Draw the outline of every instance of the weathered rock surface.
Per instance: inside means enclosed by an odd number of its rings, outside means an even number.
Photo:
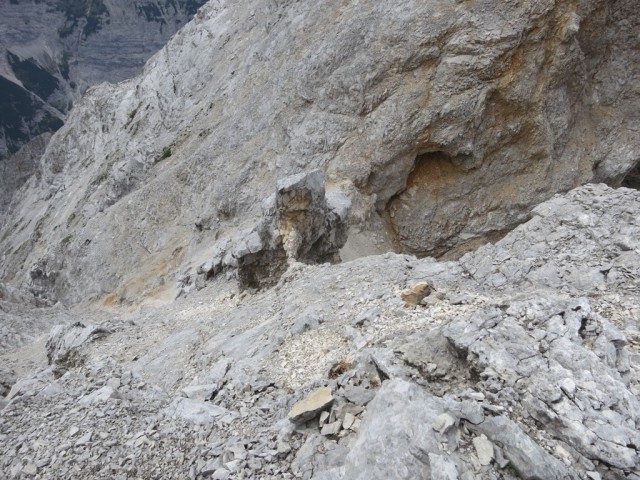
[[[133,2],[118,0],[48,0],[42,1],[13,0],[3,2],[0,20],[0,111],[0,160],[8,157],[37,135],[54,131],[61,127],[66,114],[74,102],[92,85],[105,81],[118,82],[139,73],[145,61],[166,43],[173,33],[194,15],[205,0],[138,0]],[[21,164],[21,170],[28,169],[29,163]],[[0,201],[0,212],[4,208]]]
[[[331,393],[331,389],[327,387],[324,387],[315,391],[306,398],[295,405],[288,414],[288,418],[293,422],[302,423],[312,419],[322,411],[330,406],[334,399]]]
[[[532,219],[495,244],[485,246],[453,263],[393,254],[372,256],[341,264],[306,265],[294,262],[272,289],[239,292],[237,282],[222,275],[175,302],[127,313],[130,321],[120,321],[109,336],[76,347],[83,361],[70,366],[58,379],[43,359],[40,371],[17,382],[0,413],[0,467],[11,479],[32,474],[34,468],[42,478],[59,478],[89,472],[89,478],[137,476],[159,478],[346,478],[637,479],[639,474],[640,356],[640,192],[590,184],[536,206]],[[332,400],[305,423],[290,422],[289,411],[324,386],[330,389]],[[400,295],[404,287],[428,281],[436,291],[423,304],[408,309]],[[82,313],[70,309],[67,313],[71,318]]]
[[[177,398],[166,408],[166,415],[175,416],[183,418],[198,425],[204,425],[213,423],[216,419],[221,418],[229,423],[235,415],[224,408],[201,401],[184,398]]]
[[[108,335],[114,332],[109,327],[103,326],[94,326],[90,325],[86,326],[80,322],[67,325],[57,325],[51,329],[46,345],[48,362],[63,370],[70,367],[76,366],[79,360],[78,355],[80,349],[85,343],[95,341]]]
[[[0,355],[2,390],[9,392],[0,405],[0,471],[12,478],[275,478],[581,479],[592,478],[639,480],[640,410],[640,191],[591,184],[551,198],[553,194],[592,180],[619,184],[638,162],[638,10],[633,1],[536,2],[277,2],[256,0],[250,3],[210,2],[147,65],[141,77],[115,85],[104,84],[90,90],[47,146],[37,173],[15,195],[3,220],[0,294],[10,322],[5,345],[18,338],[19,320],[41,305],[56,304],[70,322],[52,331],[48,351],[52,365],[34,358],[30,375],[20,361],[33,351],[48,352],[42,341]],[[503,238],[447,263],[405,254],[367,255],[392,246],[399,252],[457,255],[487,238],[496,238],[529,218]],[[348,226],[353,261],[333,265]],[[15,313],[8,300],[24,298],[28,291],[36,308]],[[84,307],[98,298],[105,310],[91,313]],[[174,279],[192,290],[177,299]]]
[[[557,479],[579,478],[578,473],[567,467],[559,460],[554,458],[523,432],[521,428],[504,416],[496,416],[480,424],[477,428],[502,447],[505,458],[516,471],[519,477],[528,480],[533,480],[542,478]]]
[[[371,0],[347,5],[335,0],[316,3],[255,0],[239,7],[237,2],[210,2],[148,63],[141,77],[115,85],[101,84],[86,95],[50,143],[40,165],[41,173],[21,190],[2,225],[0,279],[15,286],[28,287],[33,265],[42,297],[70,304],[102,297],[107,303],[134,303],[147,296],[173,296],[176,277],[210,259],[211,248],[219,238],[228,238],[255,225],[262,200],[270,195],[278,179],[321,168],[330,192],[344,192],[352,202],[350,251],[360,256],[394,248],[398,252],[456,255],[488,239],[495,239],[530,216],[531,207],[559,192],[593,180],[619,184],[640,158],[638,138],[639,14],[634,0],[559,2],[397,2],[392,5]]]
[[[194,288],[203,288],[207,281],[219,274],[234,269],[238,278],[240,289],[257,288],[274,285],[292,262],[301,262],[309,264],[340,261],[339,250],[347,241],[348,215],[351,204],[345,196],[336,194],[325,197],[324,174],[317,170],[278,180],[275,194],[264,200],[262,207],[262,220],[253,228],[239,233],[232,238],[217,242],[213,248],[213,258],[198,267],[196,279],[191,275],[183,275],[179,280],[180,293],[187,292]]]
[[[51,133],[44,133],[33,138],[18,151],[7,159],[0,162],[0,212],[4,212],[7,208],[14,194],[38,169],[39,162],[51,137]]]

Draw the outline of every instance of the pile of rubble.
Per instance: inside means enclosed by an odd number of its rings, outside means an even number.
[[[377,479],[400,478],[449,479],[640,479],[640,414],[640,243],[640,192],[591,184],[537,206],[531,219],[497,242],[450,263],[395,254],[367,257],[346,263],[314,265],[292,262],[273,287],[240,292],[236,281],[217,275],[205,287],[164,306],[145,309],[91,324],[77,313],[74,321],[51,332],[47,348],[50,364],[13,385],[0,412],[0,468],[10,478],[133,478],[260,478]]]

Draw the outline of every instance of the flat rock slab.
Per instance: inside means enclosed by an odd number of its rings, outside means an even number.
[[[107,401],[114,396],[114,390],[107,386],[105,386],[79,399],[79,403],[83,405],[90,405]]]
[[[227,421],[231,421],[236,415],[232,412],[222,407],[205,402],[184,398],[177,398],[165,409],[165,413],[169,416],[174,416],[183,418],[197,424],[202,425],[211,424],[216,420]]]
[[[483,435],[473,438],[473,444],[475,448],[477,455],[481,465],[485,466],[490,464],[493,459],[494,455],[494,451],[493,444]]]
[[[219,389],[217,384],[207,384],[203,385],[194,385],[183,388],[180,392],[188,398],[201,401],[208,401],[217,393]]]
[[[294,405],[287,417],[293,422],[298,423],[303,423],[312,419],[323,410],[331,405],[334,399],[330,387],[324,387],[315,391],[306,398]]]
[[[369,404],[360,429],[360,433],[345,461],[344,468],[334,475],[330,472],[326,478],[368,480],[385,480],[394,478],[430,480],[433,468],[430,464],[430,454],[435,454],[437,468],[444,469],[443,464],[447,463],[446,471],[452,474],[433,477],[444,479],[455,478],[456,467],[454,461],[441,456],[441,445],[447,441],[445,437],[435,432],[431,426],[446,407],[442,400],[423,391],[416,385],[400,379],[395,379],[384,382],[375,397]]]
[[[522,430],[518,425],[503,416],[490,418],[474,428],[483,433],[491,442],[503,445],[504,454],[514,468],[523,479],[575,479],[579,478],[577,473],[549,454],[528,436]],[[480,457],[480,450],[485,450],[484,445],[478,451]],[[476,438],[473,445],[477,447]]]

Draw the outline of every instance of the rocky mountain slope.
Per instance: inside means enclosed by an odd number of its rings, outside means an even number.
[[[29,358],[40,366],[13,386],[0,413],[0,469],[10,478],[140,478],[495,479],[640,479],[640,330],[640,221],[640,191],[590,184],[535,207],[532,219],[497,242],[449,263],[394,254],[367,257],[337,265],[292,264],[274,287],[253,293],[239,292],[236,281],[219,275],[213,283],[170,304],[133,311],[67,311],[75,321],[53,328],[47,342],[29,348]],[[417,306],[403,289],[427,282],[430,293]],[[3,355],[0,364],[19,368],[24,356],[17,352]]]
[[[57,130],[61,126],[70,107],[90,86],[104,81],[117,82],[138,74],[145,61],[166,43],[171,36],[193,16],[205,0],[135,0],[131,1],[117,0],[3,0],[0,5],[0,160],[9,156],[30,140],[40,134]]]
[[[208,1],[134,79],[90,88],[40,155],[36,143],[20,153],[38,169],[11,198],[0,220],[0,473],[8,478],[419,479],[640,479],[640,191],[612,186],[637,184],[640,148],[637,126],[640,109],[640,13],[632,0],[555,2],[417,1],[308,2],[260,0],[244,2]]]
[[[276,179],[317,168],[325,172],[329,191],[339,191],[351,198],[351,230],[345,250],[352,256],[393,250],[421,255],[457,254],[502,234],[528,218],[531,207],[556,193],[593,180],[618,185],[638,161],[639,13],[633,0],[560,2],[402,2],[395,4],[368,1],[345,5],[340,2],[279,2],[256,0],[242,7],[233,2],[210,2],[146,66],[142,76],[116,85],[102,85],[90,90],[49,145],[41,161],[41,169],[15,199],[3,222],[1,279],[6,283],[31,290],[45,301],[70,303],[101,298],[111,303],[133,302],[145,295],[169,295],[176,277],[209,259],[214,242],[254,226],[262,201],[272,193]]]

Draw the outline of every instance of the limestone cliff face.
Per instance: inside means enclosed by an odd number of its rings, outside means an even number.
[[[254,0],[246,3],[211,1],[146,65],[143,75],[117,85],[104,84],[91,89],[72,111],[65,126],[54,136],[42,159],[39,175],[29,180],[3,221],[1,276],[4,282],[27,287],[40,296],[71,303],[104,296],[110,301],[134,301],[141,295],[164,288],[173,275],[205,260],[214,242],[252,224],[279,177],[319,168],[325,172],[328,190],[341,189],[352,198],[352,239],[381,235],[399,250],[421,255],[438,254],[497,235],[527,218],[531,207],[554,194],[591,180],[619,184],[640,159],[640,140],[636,129],[640,114],[640,15],[633,0],[555,2],[419,1],[301,2]]]
[[[90,85],[105,81],[120,81],[139,73],[145,61],[166,43],[170,36],[188,21],[205,0],[47,0],[43,1],[23,0],[8,0],[0,3],[0,133],[0,160],[16,151],[30,139],[44,132],[56,131],[60,127],[69,108]]]

